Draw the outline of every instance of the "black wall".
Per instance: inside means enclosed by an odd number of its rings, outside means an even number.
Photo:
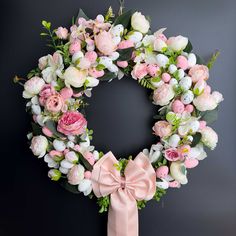
[[[29,118],[25,112],[25,102],[21,96],[22,88],[13,85],[12,79],[15,74],[25,76],[30,69],[34,68],[39,57],[48,53],[49,49],[44,46],[45,42],[40,37],[42,18],[51,21],[55,27],[62,25],[69,26],[71,18],[81,6],[89,16],[94,17],[99,13],[103,13],[111,4],[116,11],[118,7],[117,1],[106,1],[90,0],[86,1],[72,0],[42,0],[38,1],[26,0],[17,1],[9,0],[2,0],[0,4],[0,103],[0,138],[1,142],[0,161],[1,184],[0,189],[0,236],[18,236],[82,235],[106,235],[106,214],[100,215],[95,201],[79,195],[73,195],[48,179],[46,165],[31,154],[27,144],[26,134],[29,129]],[[140,212],[140,236],[170,235],[183,236],[219,236],[223,235],[230,236],[236,235],[236,189],[235,120],[236,112],[235,97],[236,79],[235,75],[236,33],[236,2],[232,0],[195,0],[161,1],[147,0],[143,1],[127,0],[126,7],[139,10],[152,18],[152,30],[167,26],[167,36],[181,34],[189,37],[193,43],[195,51],[207,58],[216,49],[220,49],[221,55],[211,73],[211,77],[209,81],[213,88],[218,89],[224,94],[225,100],[220,107],[220,118],[214,126],[219,135],[219,144],[216,150],[209,153],[208,158],[201,162],[200,166],[190,172],[188,185],[177,190],[170,190],[160,203],[149,202],[146,208]],[[120,81],[102,84],[94,90],[94,95],[89,101],[88,118],[90,127],[95,131],[94,143],[98,149],[106,150],[113,150],[116,155],[125,157],[131,154],[135,155],[145,147],[149,147],[153,140],[151,132],[152,118],[156,108],[148,101],[147,92],[129,78],[125,78]]]

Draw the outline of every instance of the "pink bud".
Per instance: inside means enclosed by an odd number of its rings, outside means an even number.
[[[179,100],[175,100],[172,104],[172,109],[174,113],[183,113],[185,109],[185,107],[183,103]]]
[[[187,61],[186,57],[182,56],[178,56],[177,59],[177,67],[182,69],[185,70],[188,68],[188,59]]]
[[[44,134],[49,137],[52,137],[53,135],[53,134],[45,125],[42,129],[43,134]]]
[[[171,77],[168,73],[163,73],[162,76],[162,80],[167,83],[170,81]]]
[[[122,68],[126,68],[128,66],[128,62],[126,61],[117,61],[117,66],[121,67]]]
[[[192,113],[194,109],[193,105],[190,104],[186,106],[185,109],[186,112]]]
[[[168,175],[169,169],[167,166],[163,166],[159,167],[156,171],[156,174],[157,178],[164,178]]]

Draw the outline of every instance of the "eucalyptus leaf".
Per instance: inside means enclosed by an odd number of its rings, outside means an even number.
[[[128,48],[119,50],[116,51],[119,53],[119,57],[118,60],[121,61],[129,61],[131,59],[133,51],[134,51],[134,47],[132,47]]]
[[[79,154],[79,161],[81,161],[87,170],[92,171],[93,167],[92,166],[84,157],[81,153],[77,153]]]
[[[77,185],[73,185],[69,184],[67,179],[61,179],[59,182],[60,185],[64,188],[70,192],[75,194],[79,194],[80,192],[78,191],[78,187]]]
[[[202,112],[200,113],[201,119],[202,120],[206,121],[207,124],[209,124],[213,123],[217,120],[218,116],[218,108],[216,108],[216,109],[208,111]]]
[[[188,39],[188,43],[185,49],[184,48],[184,52],[190,53],[192,51],[193,47],[190,41]]]
[[[108,81],[112,79],[117,78],[117,75],[114,73],[109,71],[105,71],[105,74],[101,77],[97,78],[101,81]]]
[[[131,17],[133,13],[133,10],[130,10],[117,17],[114,23],[114,25],[122,24],[124,27],[124,28],[128,29],[130,27],[131,23]]]
[[[86,20],[89,20],[89,18],[84,12],[82,9],[79,9],[79,12],[76,19],[75,23],[77,24],[78,23],[78,19],[82,17],[83,18]]]
[[[45,126],[56,136],[60,138],[64,138],[65,136],[61,133],[57,131],[56,127],[56,123],[54,121],[50,120],[49,120],[45,122]]]
[[[193,136],[193,140],[191,144],[191,147],[195,147],[200,141],[202,137],[202,134],[198,132],[194,135]]]
[[[196,55],[197,60],[197,64],[201,65],[205,65],[205,62],[203,58],[198,55]]]
[[[84,91],[84,87],[83,86],[78,88],[73,87],[71,86],[72,89],[75,94],[77,94],[83,91]]]
[[[31,122],[32,130],[34,136],[41,135],[42,134],[42,130],[40,126],[37,124],[33,122]]]

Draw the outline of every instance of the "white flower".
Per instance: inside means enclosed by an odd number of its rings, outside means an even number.
[[[74,148],[75,145],[74,142],[70,141],[68,141],[66,145],[67,148]]]
[[[188,56],[188,64],[189,68],[194,67],[192,66],[196,65],[197,59],[195,54],[193,53],[189,53]]]
[[[53,142],[53,146],[55,149],[56,150],[61,152],[65,150],[66,148],[66,146],[64,142],[60,140],[55,139]]]
[[[189,155],[189,157],[193,159],[202,160],[206,158],[207,157],[207,153],[204,150],[203,144],[201,143],[198,144],[194,147],[191,148]]]
[[[41,114],[41,107],[38,105],[33,105],[31,106],[32,112],[33,114],[37,115]]]
[[[178,84],[178,81],[174,78],[172,78],[169,82],[170,85],[174,86]]]
[[[44,56],[40,58],[38,62],[38,66],[40,70],[41,70],[45,69],[48,63],[48,56]]]
[[[154,35],[147,35],[143,38],[142,42],[145,47],[149,45],[153,45],[153,43],[155,39]]]
[[[202,93],[201,95],[196,97],[195,99],[194,97],[193,103],[199,111],[202,111],[213,110],[217,107],[218,103],[218,99],[214,99],[216,98],[210,94],[206,93]]]
[[[223,96],[220,92],[216,91],[215,90],[212,94],[212,96],[215,100],[217,103],[218,104],[224,100]]]
[[[182,136],[184,136],[188,134],[189,132],[194,133],[195,133],[199,130],[200,126],[200,124],[197,118],[195,117],[190,117],[192,116],[188,113],[183,113],[182,117],[181,118],[181,122],[178,129],[178,133]]]
[[[118,59],[120,55],[118,52],[114,52],[108,57],[112,59],[112,61],[114,61]]]
[[[57,79],[57,76],[61,77],[61,72],[64,68],[63,59],[60,53],[56,52],[52,55],[48,55],[48,67],[43,70],[42,73],[43,79],[48,83],[52,82],[52,81]]]
[[[78,188],[79,191],[84,193],[85,196],[89,195],[91,193],[92,189],[92,184],[91,180],[87,179],[84,179],[79,183]]]
[[[185,73],[183,69],[179,69],[178,71],[178,75],[179,79],[182,79],[185,75]]]
[[[186,105],[191,103],[193,101],[194,97],[194,95],[192,91],[190,90],[189,90],[185,92],[181,95],[181,99],[182,103]]]
[[[206,84],[205,80],[198,80],[198,81],[194,86],[193,90],[194,94],[198,96],[203,93],[206,86]]]
[[[163,148],[163,145],[161,143],[157,143],[159,144],[152,145],[149,152],[148,149],[144,149],[143,152],[146,156],[148,156],[149,159],[151,163],[153,163],[157,161],[161,155],[161,152]]]
[[[65,81],[66,86],[70,87],[71,86],[75,87],[76,88],[82,87],[86,79],[86,71],[84,70],[79,70],[76,68],[71,66],[66,69],[64,74],[63,77]]]
[[[77,51],[79,52],[74,53],[72,57],[72,62],[76,64],[78,60],[84,57],[84,55],[82,51]]]
[[[86,79],[87,83],[87,87],[95,87],[99,84],[99,80],[93,77],[88,76]]]
[[[170,172],[171,176],[181,184],[183,184],[183,185],[188,183],[187,177],[186,176],[187,172],[183,162],[178,161],[176,162],[172,162],[170,166]]]
[[[141,41],[143,37],[142,33],[141,33],[137,31],[133,31],[131,32],[127,35],[127,39],[131,41],[135,44]]]
[[[160,67],[161,67],[165,68],[166,66],[169,62],[169,58],[163,54],[158,54],[156,57],[157,61],[157,65]]]
[[[64,161],[63,159],[60,163],[61,167],[65,168],[66,169],[71,169],[74,165],[74,164],[64,159]]]
[[[180,140],[180,136],[176,134],[175,134],[171,136],[170,137],[168,141],[169,146],[174,147],[172,148],[176,148],[178,145]]]
[[[49,168],[58,168],[59,167],[59,163],[55,162],[49,154],[46,154],[44,157],[44,161],[47,163]]]
[[[110,30],[110,31],[113,37],[114,36],[115,38],[115,36],[119,36],[119,37],[123,35],[124,30],[124,26],[121,24],[117,24],[119,25],[113,26]]]
[[[68,181],[70,184],[74,185],[78,185],[84,178],[84,174],[85,170],[83,166],[79,164],[80,165],[76,165],[71,168],[67,175]]]
[[[48,177],[52,179],[50,180],[57,181],[59,180],[61,176],[61,172],[59,170],[55,169],[51,169],[48,173]]]
[[[131,25],[133,29],[139,31],[144,34],[146,34],[148,31],[150,27],[150,24],[149,21],[145,18],[146,17],[139,12],[136,12],[132,15],[131,20]]]
[[[93,155],[95,160],[98,160],[99,158],[99,152],[95,150],[94,149]]]
[[[162,39],[158,38],[154,40],[154,50],[160,52],[165,48],[168,46],[166,44]]]
[[[112,66],[107,67],[107,68],[109,71],[117,74],[119,70],[119,68],[114,64],[110,65]]]
[[[74,151],[69,151],[69,152],[65,154],[65,159],[70,162],[74,164],[78,161],[78,157]]]
[[[156,183],[156,187],[163,189],[168,189],[169,188],[169,184],[167,180],[163,179],[160,180],[162,181],[157,181]]]
[[[43,87],[45,83],[43,79],[39,77],[33,77],[27,81],[26,82],[24,85],[23,97],[26,98],[31,98],[38,94],[39,94],[39,93]]]
[[[69,170],[69,169],[61,167],[59,167],[59,171],[64,174],[68,174]]]
[[[112,59],[108,57],[103,56],[99,58],[99,64],[103,65],[103,67],[104,65],[106,69],[107,68],[113,65]]]
[[[46,152],[48,145],[48,141],[46,137],[41,135],[37,136],[36,136],[32,138],[31,143],[30,149],[31,149],[34,155],[39,157],[39,158],[44,156],[46,153]]]
[[[189,90],[191,88],[192,82],[192,81],[191,77],[187,76],[183,77],[181,80],[180,78],[179,84],[182,90],[185,91]]]
[[[174,74],[177,70],[177,69],[176,65],[172,64],[171,64],[168,69],[168,71],[172,74]]]
[[[120,36],[116,36],[112,38],[112,42],[113,42],[115,46],[119,44],[121,41],[121,37]]]
[[[170,48],[174,51],[180,51],[186,48],[186,47],[188,43],[188,38],[184,37],[180,35],[175,37],[170,37],[167,41],[167,43],[169,47]]]
[[[218,142],[218,136],[216,132],[210,127],[206,127],[202,130],[201,131],[202,136],[201,140],[203,143],[205,145],[211,149],[213,150],[216,146]]]

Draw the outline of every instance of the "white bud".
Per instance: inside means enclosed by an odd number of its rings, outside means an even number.
[[[128,33],[127,39],[131,41],[135,44],[141,41],[143,37],[142,33],[135,31],[133,32],[129,34]]]
[[[188,58],[188,65],[190,68],[194,66],[196,64],[197,60],[196,55],[192,53],[189,53]]]
[[[179,79],[182,79],[185,75],[185,73],[183,69],[179,69],[178,71],[178,75]]]
[[[41,107],[38,105],[32,105],[31,107],[33,114],[37,115],[41,114]]]
[[[53,141],[53,146],[55,149],[56,150],[61,152],[65,150],[66,148],[66,146],[64,142],[56,139]]]
[[[68,175],[69,169],[61,167],[59,169],[60,172],[66,175],[67,173]]]
[[[74,164],[64,159],[64,161],[63,159],[60,163],[61,167],[68,169],[71,169],[74,165]]]
[[[173,86],[178,84],[178,81],[174,78],[172,78],[169,82],[169,84]]]
[[[176,148],[177,147],[180,140],[180,136],[176,134],[173,135],[169,138],[168,143],[171,147]]]
[[[168,67],[168,71],[172,74],[173,74],[177,71],[177,67],[173,64],[172,64]]]
[[[99,80],[93,77],[88,76],[86,79],[88,81],[87,86],[88,87],[95,87],[99,84]]]
[[[106,68],[111,72],[116,73],[118,73],[119,68],[114,64],[113,64],[110,66]]]
[[[181,95],[181,99],[182,103],[186,105],[191,103],[193,101],[194,97],[194,95],[192,91],[189,90],[185,92],[185,93]]]
[[[165,68],[166,66],[169,62],[169,58],[163,54],[159,54],[156,56],[157,64],[160,68],[161,67]]]
[[[72,62],[74,63],[79,59],[84,57],[84,55],[82,51],[78,51],[80,52],[75,52],[77,53],[73,54],[72,58]]]
[[[192,79],[188,76],[186,76],[182,78],[179,82],[179,84],[182,90],[185,91],[189,90],[190,89],[192,84]]]

